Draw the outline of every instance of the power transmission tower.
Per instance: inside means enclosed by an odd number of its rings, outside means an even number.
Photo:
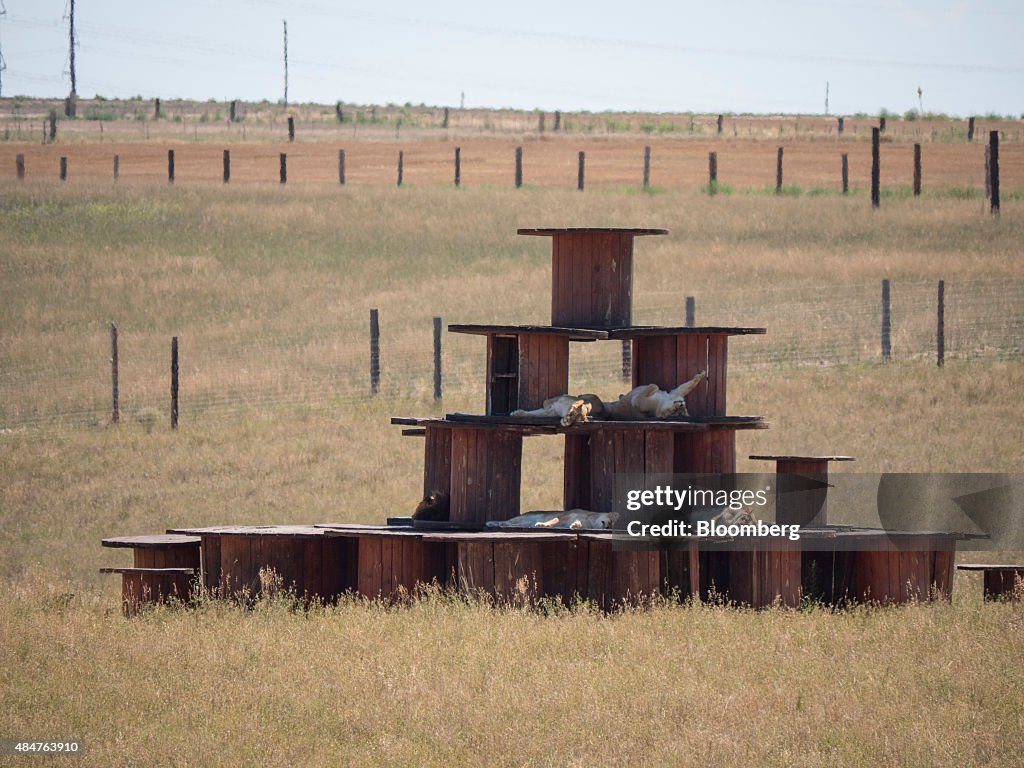
[[[284,106],[287,107],[288,103],[288,44],[287,21],[283,19],[283,32],[284,54]]]

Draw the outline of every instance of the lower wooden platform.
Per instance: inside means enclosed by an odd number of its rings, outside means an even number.
[[[332,601],[347,593],[389,601],[404,599],[422,585],[434,584],[492,598],[499,603],[523,604],[545,598],[563,601],[589,600],[604,610],[639,604],[657,595],[706,600],[715,599],[756,608],[798,607],[807,600],[838,606],[861,602],[891,604],[951,598],[956,534],[927,533],[890,535],[885,532],[837,526],[807,530],[802,541],[767,539],[736,547],[723,540],[679,539],[643,548],[619,534],[564,531],[430,531],[403,525],[360,525],[325,523],[299,526],[234,526],[176,529],[169,533],[197,537],[200,543],[202,584],[214,594],[237,598],[258,596],[272,584],[307,600]]]

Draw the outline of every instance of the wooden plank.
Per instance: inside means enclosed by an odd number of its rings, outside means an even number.
[[[596,603],[603,610],[609,610],[608,589],[610,582],[611,558],[611,546],[608,542],[592,540],[588,542],[588,554],[586,592],[586,597]]]
[[[382,544],[384,540],[376,537],[362,537],[358,540],[358,584],[357,589],[360,595],[369,599],[378,599],[381,589],[381,572]]]
[[[201,563],[203,578],[203,585],[208,591],[213,592],[219,588],[221,581],[221,564],[220,537],[216,535],[201,536]]]
[[[300,596],[304,595],[307,600],[323,594],[323,552],[325,544],[325,539],[308,539],[300,542],[302,547],[302,576]]]
[[[593,326],[589,311],[590,303],[590,284],[589,275],[591,267],[591,256],[588,237],[582,234],[570,233],[567,239],[571,253],[571,271],[569,279],[571,294],[571,325]]]
[[[146,535],[106,538],[101,540],[101,546],[115,548],[130,548],[134,549],[147,548],[155,548],[166,549],[176,547],[191,547],[199,544],[199,537],[194,535],[170,534],[155,534],[153,535]]]
[[[933,553],[932,562],[933,566],[932,577],[936,597],[950,602],[952,595],[952,586],[954,579],[953,567],[954,557],[954,551],[952,545],[948,546],[943,542],[937,542]]]
[[[568,273],[567,262],[569,258],[569,252],[565,245],[567,235],[559,234],[552,237],[552,283],[551,306],[551,321],[553,325],[564,325],[571,316],[571,300],[567,282]]]
[[[643,433],[644,445],[644,472],[649,475],[660,473],[669,474],[673,472],[673,456],[674,438],[671,432],[650,430]]]
[[[728,337],[724,335],[709,335],[708,340],[708,376],[709,402],[714,404],[710,410],[708,415],[724,416],[727,412],[727,399]],[[709,393],[713,391],[713,396]]]
[[[619,304],[621,300],[617,280],[619,273],[617,269],[617,251],[619,247],[618,236],[613,234],[607,234],[592,238],[593,247],[587,275],[583,276],[583,282],[589,282],[590,305],[588,309],[589,324],[599,327],[604,327],[623,324],[617,321],[620,313]]]
[[[619,250],[617,263],[615,268],[618,274],[613,277],[618,282],[618,305],[612,317],[611,326],[629,326],[631,322],[633,259],[633,250],[634,238],[632,234],[622,233],[619,237]]]
[[[180,575],[192,575],[196,572],[189,568],[143,568],[131,566],[119,567],[103,567],[99,569],[99,573],[110,574],[129,574],[158,573]]]
[[[472,521],[474,517],[472,507],[473,499],[466,484],[468,476],[470,463],[470,451],[475,445],[475,434],[472,430],[464,429],[452,429],[451,463],[450,518],[452,522]]]
[[[451,494],[452,443],[452,429],[443,427],[429,426],[426,429],[424,471],[424,498],[431,493]]]

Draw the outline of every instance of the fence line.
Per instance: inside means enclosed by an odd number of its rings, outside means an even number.
[[[211,415],[238,413],[246,409],[291,406],[310,409],[347,409],[367,399],[373,389],[389,396],[428,401],[443,390],[444,403],[465,402],[470,408],[484,397],[485,343],[478,337],[447,333],[441,350],[441,319],[428,317],[395,327],[386,308],[371,314],[371,341],[368,356],[366,326],[307,329],[301,339],[287,333],[255,341],[218,330],[181,338],[188,353],[180,368],[181,400],[177,410],[186,425]],[[111,337],[105,332],[83,340],[75,359],[57,358],[52,363],[0,367],[0,432],[15,430],[45,433],[65,426],[107,424],[112,416],[112,386],[116,386],[120,419],[130,421],[146,411],[167,414],[166,338],[136,331],[119,323],[116,376],[111,369]],[[731,372],[769,367],[869,364],[882,360],[878,342],[882,318],[878,281],[838,286],[826,294],[810,290],[779,300],[768,290],[700,294],[701,325],[759,325],[769,328],[766,336],[738,337],[729,344]],[[893,362],[910,361],[1024,359],[1024,280],[943,281],[936,296],[936,281],[894,280],[890,283],[890,352]],[[573,344],[570,389],[619,393],[628,352],[618,343]],[[637,324],[681,324],[687,318],[687,297],[669,291],[644,293],[633,310]]]
[[[992,213],[998,213],[1000,204],[999,131],[992,131],[984,149],[984,197],[990,201]],[[872,207],[879,207],[881,192],[880,149],[881,142],[879,128],[872,129],[870,191]],[[719,188],[719,153],[711,150],[708,154],[708,185],[699,187],[712,195],[728,189],[728,180]],[[921,196],[922,178],[922,151],[920,142],[912,146],[913,153],[912,178],[909,188],[915,197]],[[783,167],[784,147],[778,145],[776,153],[774,191],[779,194],[785,190],[800,193],[800,188],[783,186]],[[849,152],[840,152],[841,167],[839,177],[835,181],[845,196],[849,191]],[[641,189],[650,188],[652,147],[645,145],[642,161]],[[514,184],[517,189],[523,185],[524,154],[522,146],[515,148],[514,165]],[[461,186],[463,176],[461,147],[455,145],[453,158],[455,187]],[[583,191],[585,187],[585,151],[581,150],[577,152],[577,190]],[[20,182],[33,175],[27,172],[24,152],[15,156],[15,178]],[[172,148],[167,150],[167,180],[173,185],[176,181],[176,150]],[[338,156],[338,177],[340,185],[345,185],[346,150],[340,148]],[[397,186],[401,187],[405,179],[405,151],[401,149],[398,153]],[[287,153],[278,153],[280,182],[284,184],[287,179]],[[222,175],[224,183],[230,179],[230,149],[224,149]],[[68,172],[68,156],[60,156],[59,179],[65,182]],[[114,180],[120,179],[120,155],[114,154]],[[963,182],[970,190],[978,180],[966,177]],[[247,158],[247,162],[268,159],[270,155]],[[826,188],[812,187],[815,193]],[[903,189],[908,185],[896,185],[896,189]],[[1011,194],[1020,197],[1020,189]]]

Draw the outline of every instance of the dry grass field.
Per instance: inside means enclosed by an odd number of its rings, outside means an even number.
[[[350,185],[334,187],[336,147],[300,144],[287,148],[296,184],[276,185],[276,145],[230,145],[239,165],[227,190],[218,185],[220,145],[181,147],[176,186],[160,183],[167,143],[124,144],[121,185],[108,181],[113,145],[0,146],[0,698],[0,738],[84,738],[84,765],[592,765],[1018,765],[1024,746],[1024,614],[1020,604],[982,604],[978,578],[958,576],[953,603],[889,609],[764,611],[670,604],[605,617],[590,610],[501,611],[436,593],[402,608],[352,602],[306,613],[276,598],[248,610],[213,603],[122,618],[117,584],[96,569],[124,562],[98,539],[186,525],[378,520],[409,511],[419,498],[421,442],[401,437],[388,416],[482,409],[482,341],[445,336],[446,399],[435,405],[428,380],[430,317],[450,322],[543,321],[550,301],[547,243],[514,235],[517,226],[666,226],[672,234],[638,242],[634,294],[638,321],[664,322],[683,295],[699,295],[702,322],[767,324],[769,336],[735,341],[735,349],[814,328],[785,327],[786,295],[824,296],[857,282],[949,280],[951,285],[1021,284],[1024,202],[1008,195],[998,221],[982,213],[980,197],[887,198],[876,213],[862,196],[735,194],[709,197],[699,191],[709,143],[661,144],[638,137],[586,145],[562,138],[527,145],[527,189],[511,190],[512,139],[464,141],[463,190],[447,188],[452,143],[423,141],[407,146],[407,188],[378,180],[400,147],[392,141],[349,144]],[[738,453],[835,452],[856,455],[858,471],[1022,471],[1024,430],[1019,404],[1024,364],[1013,351],[1001,355],[953,357],[941,371],[924,358],[823,366],[730,366],[730,412],[766,415],[773,429],[740,435]],[[548,508],[560,498],[559,444],[552,438],[527,440],[523,508]],[[774,144],[766,140],[719,144],[720,179],[760,189],[774,178]],[[835,183],[837,144],[806,140],[786,149],[794,183],[810,189]],[[366,312],[379,307],[385,332],[382,395],[365,396]],[[167,354],[171,335],[182,339],[184,412],[178,432],[167,428]],[[109,321],[120,327],[124,423],[109,425]],[[576,383],[601,392],[622,386],[610,357],[587,347]],[[937,144],[931,150],[967,175],[980,167],[980,147]],[[644,142],[654,145],[656,194],[636,194]],[[64,186],[37,173],[62,153],[71,157],[72,179]],[[586,147],[595,189],[575,192],[575,150]],[[1024,184],[1018,146],[1007,145],[1005,189]],[[13,180],[14,152],[29,152],[30,179]],[[857,184],[863,184],[867,146],[850,148]],[[936,187],[979,186],[956,172]],[[893,168],[909,145],[884,146]],[[1020,557],[1019,553],[978,553],[970,558]]]

